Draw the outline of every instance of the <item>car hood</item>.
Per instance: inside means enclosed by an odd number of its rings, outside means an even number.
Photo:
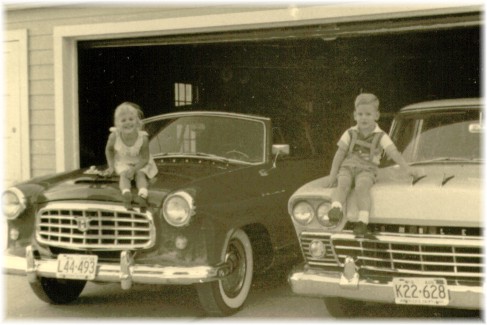
[[[409,224],[416,225],[478,227],[481,223],[481,197],[482,193],[481,164],[435,164],[415,167],[422,175],[427,175],[413,184],[412,179],[396,166],[379,169],[377,180],[371,191],[372,201],[370,222],[379,223]],[[322,188],[326,178],[321,178],[304,185],[292,196],[290,203],[302,198],[324,198],[329,200],[333,188]],[[355,221],[358,215],[356,194],[352,191],[347,201],[346,213],[349,220]]]
[[[53,183],[48,180],[43,182],[44,190],[37,200],[40,203],[49,201],[72,200],[114,201],[122,201],[119,185],[119,180],[118,176],[106,178],[91,174],[84,173],[88,170],[84,169],[77,172],[71,173],[66,177],[60,180],[56,179]],[[155,200],[159,199],[175,189],[191,186],[195,182],[218,174],[227,173],[243,166],[231,165],[217,163],[213,164],[204,164],[192,163],[191,160],[184,162],[179,162],[162,164],[158,165],[159,174],[150,181],[149,189],[151,193],[150,197]]]

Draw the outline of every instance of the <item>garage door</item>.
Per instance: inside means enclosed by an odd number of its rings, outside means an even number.
[[[387,129],[393,114],[402,106],[420,100],[451,97],[476,97],[479,92],[479,32],[482,18],[478,12],[372,20],[283,28],[175,35],[83,41],[78,43],[80,148],[81,166],[104,163],[104,143],[108,129],[112,122],[112,110],[122,99],[140,103],[147,116],[183,109],[215,109],[263,115],[288,128],[281,128],[283,142],[291,144],[291,156],[312,156],[334,152],[336,140],[344,128],[350,124],[350,106],[357,93],[363,90],[376,93],[381,99],[381,127]],[[190,86],[195,100],[182,107],[175,91],[181,85]],[[94,122],[93,115],[99,116]]]

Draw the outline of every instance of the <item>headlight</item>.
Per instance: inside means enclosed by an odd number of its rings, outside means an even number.
[[[164,202],[163,207],[163,215],[166,221],[171,225],[177,227],[186,226],[189,222],[191,217],[195,212],[193,198],[188,193],[180,191],[170,195]]]
[[[292,215],[295,220],[299,223],[303,225],[310,223],[314,216],[314,211],[312,206],[308,203],[304,201],[301,201],[294,205],[292,212]]]
[[[10,188],[5,191],[2,195],[2,209],[4,216],[8,219],[15,219],[25,210],[26,206],[26,199],[23,193],[19,189],[15,188]]]
[[[317,210],[317,218],[320,224],[326,227],[331,227],[336,225],[340,221],[336,222],[331,222],[329,218],[328,213],[331,207],[331,205],[329,202],[325,202],[320,205]]]

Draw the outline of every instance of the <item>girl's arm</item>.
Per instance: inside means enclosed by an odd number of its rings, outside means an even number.
[[[105,174],[112,174],[114,170],[114,160],[115,152],[114,148],[115,140],[115,134],[111,133],[109,136],[105,149],[105,154],[107,162],[108,168],[105,172]]]

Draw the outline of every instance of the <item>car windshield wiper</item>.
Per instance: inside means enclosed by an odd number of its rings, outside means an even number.
[[[425,164],[435,163],[440,162],[458,162],[473,163],[481,161],[483,159],[478,158],[474,158],[456,157],[440,157],[436,158],[415,162],[411,162],[410,165]]]
[[[197,152],[195,153],[191,153],[191,155],[195,155],[201,157],[205,157],[215,159],[224,162],[228,163],[229,161],[229,159],[224,157],[218,156],[218,155],[201,152]]]

